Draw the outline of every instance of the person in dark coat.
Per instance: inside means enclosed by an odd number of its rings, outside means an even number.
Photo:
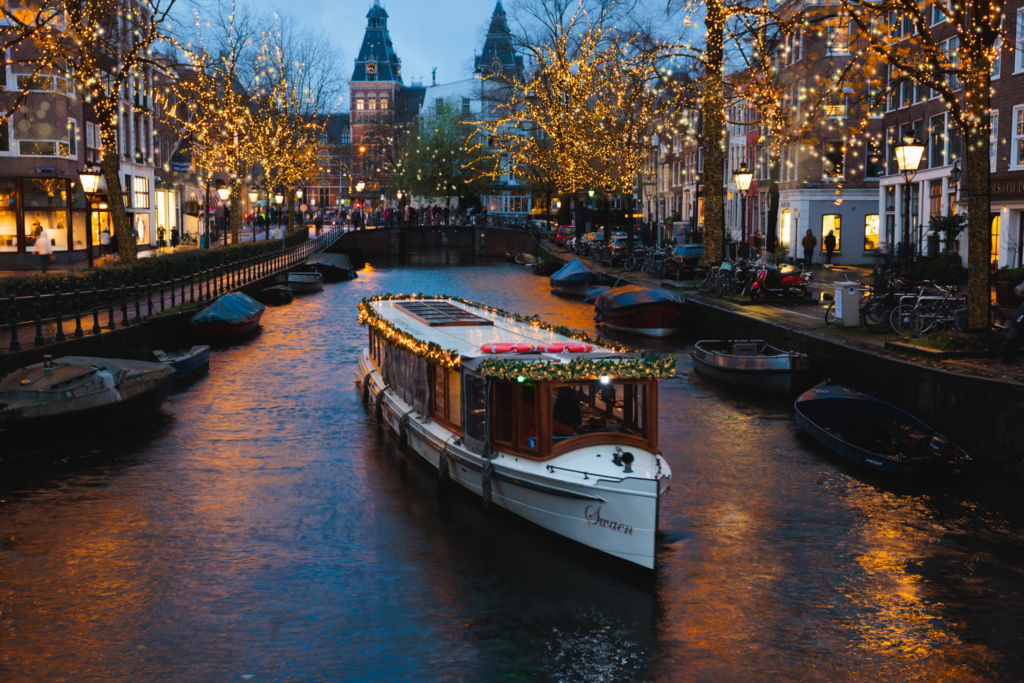
[[[831,268],[833,253],[836,247],[836,238],[833,230],[830,230],[828,234],[823,241],[826,257],[826,266]]]
[[[805,268],[809,268],[813,263],[813,256],[814,250],[817,245],[817,241],[813,234],[811,229],[808,229],[806,234],[803,239],[801,244],[804,250],[805,256]]]

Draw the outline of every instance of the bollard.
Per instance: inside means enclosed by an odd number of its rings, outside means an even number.
[[[11,339],[9,348],[13,351],[21,350],[21,345],[18,339],[17,332],[16,302],[16,298],[13,294],[9,296],[10,333]]]
[[[56,317],[57,331],[55,337],[57,342],[65,341],[66,337],[62,327],[63,320],[62,311],[62,296],[58,286],[55,290],[54,296],[56,297]]]
[[[146,317],[153,317],[153,310],[152,297],[153,289],[152,280],[148,278],[147,283],[147,312]]]
[[[162,279],[159,283],[160,310],[161,312],[165,311],[164,291],[165,283]]]
[[[80,290],[76,289],[74,294],[75,298],[75,308],[76,328],[74,334],[75,338],[80,338],[85,335],[82,327],[81,312],[81,301]]]
[[[40,295],[37,291],[34,295],[35,315],[35,323],[36,333],[34,343],[35,346],[41,346],[45,343],[42,332],[41,315],[41,308]]]
[[[140,320],[141,316],[140,307],[140,287],[137,281],[134,287],[134,296],[135,320],[136,324]]]
[[[120,305],[122,318],[120,323],[121,327],[127,327],[129,324],[128,318],[127,295],[127,290],[126,285],[122,284],[120,288]]]
[[[114,289],[111,283],[108,288],[108,322],[107,329],[116,331],[114,302]]]
[[[92,334],[97,335],[101,333],[99,321],[98,292],[97,288],[92,288],[93,310],[93,323]]]

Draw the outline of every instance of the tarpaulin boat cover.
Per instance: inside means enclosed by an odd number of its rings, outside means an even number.
[[[234,324],[241,323],[252,319],[255,315],[264,311],[265,307],[245,294],[239,293],[230,293],[223,296],[208,307],[193,317],[191,321],[194,324],[207,324],[219,322]]]
[[[328,253],[318,253],[312,255],[307,258],[306,263],[311,264],[321,264],[344,270],[354,270],[354,269],[348,256],[344,254]]]
[[[585,301],[592,301],[596,302],[599,297],[610,289],[608,286],[602,285],[587,288]]]
[[[575,258],[569,263],[552,275],[550,279],[552,284],[583,284],[598,281],[598,274],[587,269],[578,258]]]
[[[595,302],[595,306],[600,310],[619,310],[641,305],[665,302],[674,303],[679,303],[677,299],[667,293],[632,285],[606,290]]]

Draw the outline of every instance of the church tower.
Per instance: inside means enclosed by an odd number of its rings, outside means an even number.
[[[365,185],[362,192],[354,191],[354,198],[368,209],[379,206],[381,194],[389,195],[385,180],[388,175],[383,167],[382,148],[387,129],[396,123],[395,112],[403,87],[400,59],[396,55],[387,27],[388,14],[380,4],[380,0],[375,0],[366,16],[368,21],[363,40],[356,58],[353,75],[349,83],[350,101],[353,189],[361,182]]]
[[[507,21],[507,17],[500,0],[498,0],[492,15],[482,52],[475,60],[475,71],[485,78],[501,75],[507,80],[523,81],[523,57],[515,52],[511,34]]]

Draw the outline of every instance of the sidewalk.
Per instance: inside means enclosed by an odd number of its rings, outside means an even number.
[[[662,288],[681,293],[686,300],[715,307],[798,331],[828,338],[839,343],[854,345],[877,354],[952,372],[1011,382],[1024,383],[1024,357],[1018,357],[1015,363],[1008,364],[1000,357],[970,358],[927,357],[927,350],[919,352],[906,351],[886,346],[886,342],[898,342],[902,339],[891,331],[884,334],[874,333],[862,326],[851,328],[825,324],[825,313],[832,300],[821,301],[823,292],[832,295],[836,282],[853,281],[869,286],[873,279],[873,269],[853,266],[835,266],[828,268],[817,265],[809,269],[813,276],[809,286],[813,303],[788,301],[784,299],[775,299],[753,304],[741,305],[716,296],[697,294],[689,280],[674,281],[651,277],[637,272],[627,273],[622,267],[610,267],[587,261],[587,267],[631,283],[651,288]],[[574,255],[570,252],[560,252],[552,245],[542,245],[551,255],[569,261]],[[1004,309],[1008,317],[1014,311]]]

